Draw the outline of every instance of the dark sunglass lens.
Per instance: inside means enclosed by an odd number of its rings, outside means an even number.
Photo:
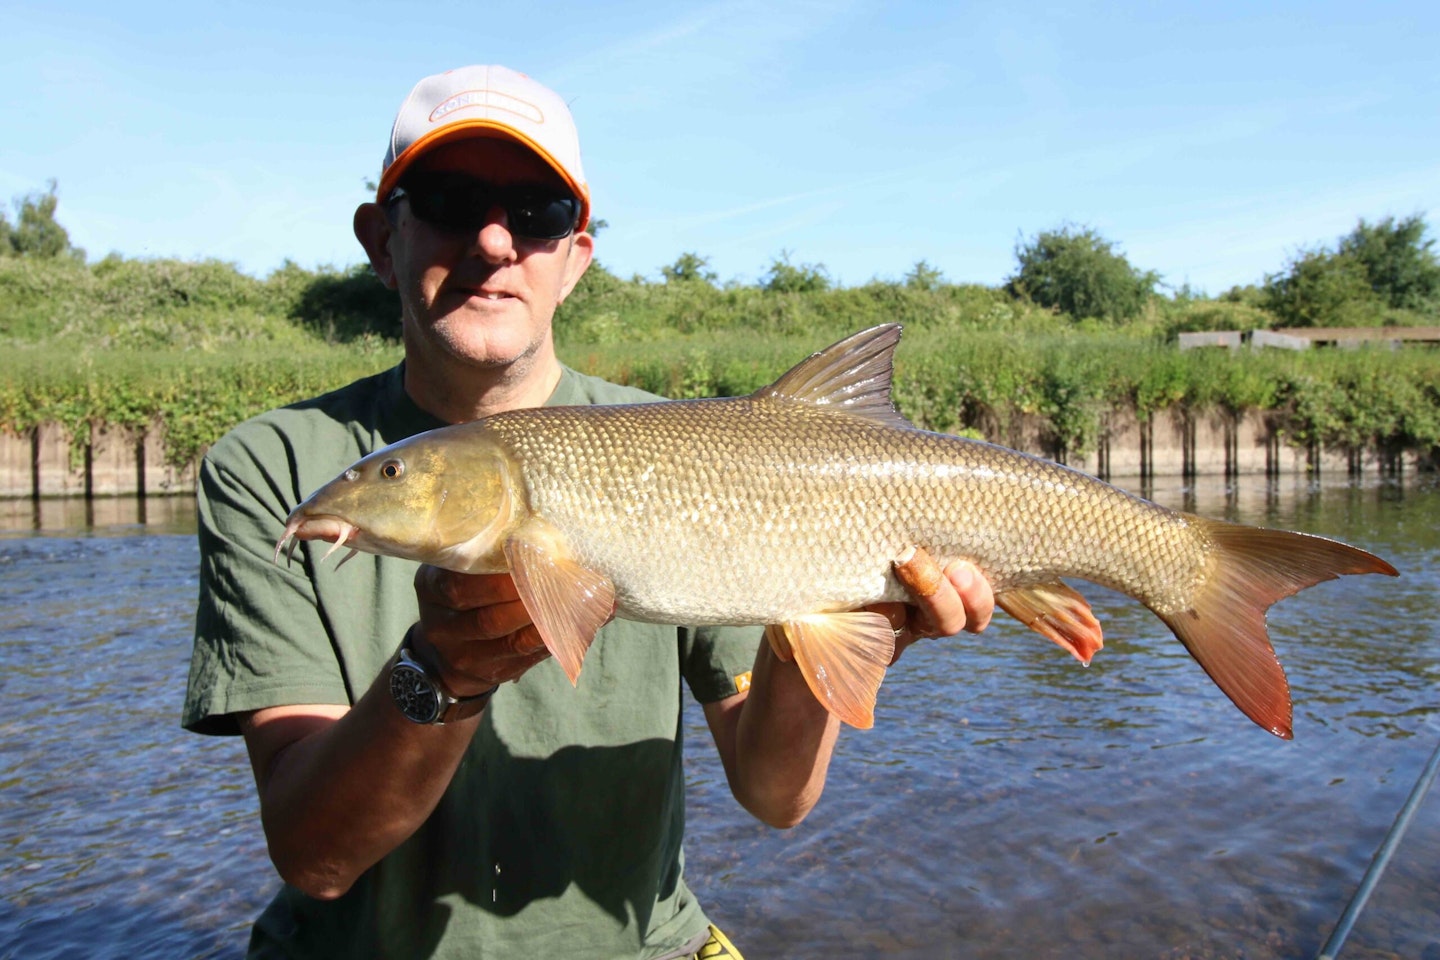
[[[578,219],[579,201],[570,196],[530,187],[508,189],[495,187],[469,177],[427,176],[414,178],[404,186],[414,214],[421,220],[452,231],[469,232],[483,228],[491,210],[498,205],[505,209],[510,228],[517,236],[550,240],[563,238],[573,230]]]
[[[443,206],[437,197],[430,183],[422,181],[413,181],[402,185],[404,196],[408,201],[413,215],[419,219],[431,223],[436,222],[437,215]]]
[[[520,191],[513,197],[507,207],[511,229],[518,234],[537,239],[559,239],[568,235],[574,228],[578,217],[579,205],[575,198],[531,191]]]

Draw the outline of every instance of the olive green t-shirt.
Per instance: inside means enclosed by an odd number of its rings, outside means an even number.
[[[667,955],[705,929],[707,920],[683,879],[682,678],[702,704],[732,695],[753,664],[760,634],[753,630],[680,628],[615,620],[600,630],[575,689],[552,659],[497,691],[449,788],[427,823],[336,900],[322,903],[286,885],[253,927],[251,957],[524,957],[649,958]],[[272,706],[307,703],[351,704],[367,691],[418,615],[411,561],[360,554],[337,569],[338,556],[320,564],[327,542],[302,543],[291,561],[274,562],[274,549],[290,508],[356,460],[385,445],[444,424],[415,406],[403,389],[403,365],[321,397],[262,415],[239,426],[213,447],[201,466],[199,495],[200,593],[183,725],[199,733],[236,734],[235,713]],[[581,405],[652,400],[650,396],[566,369],[549,405]]]

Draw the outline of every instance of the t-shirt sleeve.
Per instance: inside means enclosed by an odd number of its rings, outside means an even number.
[[[277,457],[281,476],[263,468],[254,448],[233,439],[222,441],[202,463],[197,490],[200,558],[199,589],[193,651],[182,722],[188,730],[212,734],[238,734],[234,713],[280,705],[311,703],[347,704],[350,700],[309,579],[302,562],[275,561],[275,544],[282,531],[292,493],[283,449]]]
[[[752,670],[763,633],[760,627],[702,627],[698,628],[682,628],[680,632],[682,673],[696,700],[703,704],[717,701],[748,689]]]

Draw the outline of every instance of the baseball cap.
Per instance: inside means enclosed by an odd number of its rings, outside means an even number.
[[[428,151],[440,145],[473,137],[494,137],[512,140],[533,151],[556,171],[580,200],[581,210],[576,230],[583,230],[590,218],[590,197],[581,162],[577,129],[567,105],[555,92],[522,73],[495,64],[462,67],[424,78],[417,83],[396,114],[377,192],[377,202],[383,202],[412,164]]]

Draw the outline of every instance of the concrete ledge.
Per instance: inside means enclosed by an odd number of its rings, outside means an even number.
[[[72,438],[69,431],[59,424],[47,423],[23,434],[0,431],[0,498],[145,496],[192,492],[195,486],[195,463],[178,468],[165,462],[165,450],[158,428],[143,432],[109,427],[95,429],[89,442],[72,457]]]

